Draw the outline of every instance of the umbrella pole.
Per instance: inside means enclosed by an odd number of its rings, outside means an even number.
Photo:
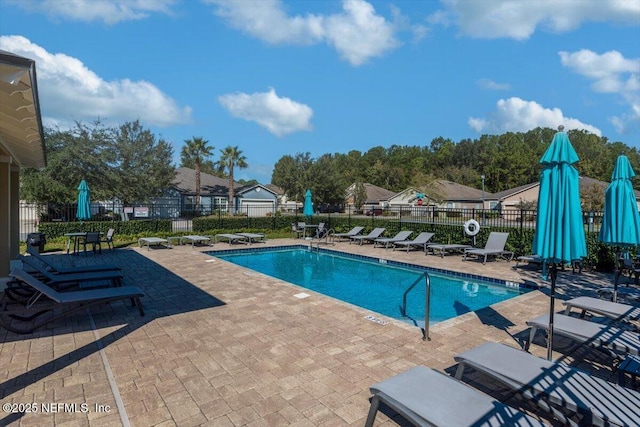
[[[547,358],[550,362],[552,359],[553,333],[554,316],[555,310],[555,293],[557,274],[558,270],[557,265],[554,261],[551,266],[550,271],[549,270],[551,281],[550,302],[550,306],[549,325],[548,330],[547,353]]]

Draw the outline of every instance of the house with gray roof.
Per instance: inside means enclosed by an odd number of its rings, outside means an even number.
[[[471,208],[482,209],[483,198],[485,203],[492,198],[492,194],[482,190],[445,180],[436,180],[426,186],[408,188],[388,199],[388,203],[389,207],[406,207],[431,206],[456,209]]]
[[[365,200],[362,206],[355,206],[355,194],[357,183],[354,183],[348,187],[345,192],[345,201],[346,207],[350,210],[356,210],[365,209],[373,207],[380,207],[385,205],[389,198],[396,194],[395,192],[369,183],[363,183],[365,194]]]

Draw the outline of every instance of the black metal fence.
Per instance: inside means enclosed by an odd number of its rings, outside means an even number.
[[[254,228],[258,223],[261,228],[274,229],[282,228],[283,221],[265,221],[265,217],[289,217],[291,222],[304,221],[313,223],[323,221],[331,228],[335,224],[351,226],[352,222],[360,224],[369,222],[373,228],[377,224],[394,222],[398,227],[417,228],[424,224],[453,225],[463,226],[467,220],[476,220],[482,227],[501,228],[535,229],[536,220],[536,210],[505,209],[500,212],[493,210],[428,207],[393,207],[369,210],[364,212],[347,210],[343,213],[322,213],[315,215],[313,219],[305,218],[300,211],[282,211],[249,206],[232,216],[236,219],[246,217],[246,223],[240,222],[248,228]],[[173,231],[193,231],[193,219],[205,217],[213,219],[213,224],[221,224],[220,228],[230,216],[228,212],[221,210],[207,211],[181,208],[179,204],[160,204],[156,203],[129,205],[108,202],[106,203],[92,203],[91,209],[92,215],[91,221],[132,221],[148,219],[172,219]],[[21,240],[25,240],[27,234],[38,231],[39,224],[46,222],[67,222],[76,221],[77,206],[75,203],[42,205],[23,203],[20,206],[20,230]],[[598,232],[602,222],[602,212],[584,212],[585,231]]]

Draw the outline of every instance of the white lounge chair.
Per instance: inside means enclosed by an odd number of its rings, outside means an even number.
[[[416,426],[470,427],[491,426],[520,426],[524,427],[545,426],[545,423],[497,401],[440,372],[421,366],[417,366],[373,386],[370,389],[373,394],[365,427],[372,427],[381,401]]]
[[[353,236],[359,235],[359,233],[366,227],[361,226],[357,226],[352,228],[349,232],[343,233],[335,233],[331,236],[335,239],[337,238],[339,242],[340,241],[344,238],[348,240]]]
[[[215,241],[218,242],[222,239],[226,240],[231,246],[234,243],[239,243],[248,244],[248,239],[244,236],[238,234],[226,233],[221,233],[223,234],[219,234],[215,235]]]
[[[587,345],[599,349],[608,351],[612,356],[618,358],[623,357],[628,354],[638,355],[640,351],[640,336],[637,332],[607,324],[598,323],[560,314],[554,314],[554,319],[553,336],[561,336],[573,340],[580,344]],[[545,314],[532,320],[526,322],[531,328],[528,340],[525,344],[525,349],[527,351],[538,329],[547,331],[549,327],[549,314]]]
[[[484,248],[471,248],[465,249],[463,258],[466,262],[468,255],[475,255],[479,257],[483,257],[483,264],[486,264],[487,258],[489,256],[499,257],[509,261],[513,258],[513,252],[509,251],[505,251],[505,247],[509,234],[510,233],[491,232]]]
[[[255,242],[259,242],[266,243],[266,235],[262,233],[236,233],[237,235],[242,236],[248,239],[248,243],[250,244]]]
[[[426,232],[422,232],[412,240],[408,240],[400,241],[393,242],[393,251],[398,247],[405,247],[407,252],[412,248],[416,247],[417,248],[421,247],[426,253],[426,247],[429,241],[434,235],[434,233]]]
[[[351,236],[350,239],[350,244],[356,242],[357,242],[361,245],[366,241],[373,241],[378,238],[385,232],[386,228],[375,228],[375,229],[371,231],[368,235],[361,235]]]
[[[211,238],[207,236],[193,235],[189,235],[185,236],[181,236],[180,239],[180,243],[182,246],[183,242],[189,243],[190,242],[192,247],[194,247],[196,243],[197,244],[203,244],[210,245],[211,241]]]
[[[567,424],[567,417],[581,416],[581,423],[589,425],[634,426],[640,425],[640,393],[636,391],[614,384],[558,362],[551,362],[515,348],[492,342],[488,342],[453,357],[459,364],[455,377],[461,379],[466,368],[470,367],[486,375],[529,400],[537,403],[539,407],[551,413],[561,421]],[[464,404],[459,409],[466,408]]]
[[[378,245],[384,245],[386,250],[389,246],[395,242],[405,241],[414,231],[399,231],[395,236],[387,238],[380,238],[374,239],[374,248]]]
[[[162,246],[169,247],[168,244],[168,240],[160,238],[152,237],[147,237],[145,238],[139,238],[138,243],[139,243],[139,247],[141,247],[145,244],[147,245],[147,249],[150,250],[150,246],[154,245],[157,246]]]

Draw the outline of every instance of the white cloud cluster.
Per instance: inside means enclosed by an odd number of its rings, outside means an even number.
[[[638,128],[640,124],[640,59],[626,59],[618,51],[610,51],[600,55],[590,50],[581,50],[573,53],[565,52],[559,52],[562,65],[571,69],[575,72],[593,81],[592,88],[595,92],[617,94],[630,106],[630,112],[622,116],[616,116],[608,118],[619,133],[625,133],[631,128]]]
[[[15,5],[31,12],[41,12],[53,19],[58,19],[89,22],[98,21],[111,25],[124,21],[139,20],[147,18],[150,13],[162,13],[171,16],[171,8],[177,0],[3,0],[7,3]]]
[[[492,90],[504,91],[512,89],[510,85],[506,83],[499,83],[495,82],[492,80],[484,78],[477,80],[477,82],[478,86],[484,89],[491,90]]]
[[[105,81],[89,69],[79,60],[61,53],[53,54],[21,36],[0,36],[0,49],[35,60],[38,76],[38,88],[43,115],[46,123],[69,123],[75,120],[86,121],[105,119],[109,121],[122,120],[130,121],[140,119],[144,125],[168,126],[190,122],[191,111],[190,107],[179,107],[175,101],[149,82],[128,80]]]
[[[613,22],[625,24],[638,24],[640,20],[640,2],[633,0],[578,0],[550,2],[546,1],[516,0],[486,0],[478,1],[456,0],[443,0],[446,10],[437,12],[439,22],[456,22],[462,34],[479,38],[511,38],[521,40],[527,39],[540,27],[559,33],[574,30],[585,22]]]
[[[278,96],[272,87],[268,92],[248,94],[244,93],[227,94],[218,97],[219,103],[234,116],[249,121],[253,121],[264,127],[273,134],[279,137],[298,131],[308,131],[312,129],[311,120],[314,111],[308,106],[294,101],[289,98]]]
[[[477,118],[469,118],[468,123],[471,128],[480,133],[492,133],[499,134],[507,132],[524,132],[539,127],[547,127],[555,129],[560,125],[564,125],[567,130],[573,129],[586,130],[601,137],[601,131],[596,127],[583,123],[576,119],[564,116],[563,112],[557,108],[552,109],[546,108],[533,101],[526,101],[516,97],[505,99],[500,99],[496,105],[496,110],[485,119]]]
[[[253,36],[272,44],[312,45],[324,42],[334,47],[344,59],[355,66],[362,65],[371,58],[380,56],[400,45],[395,36],[395,27],[383,17],[378,15],[371,4],[363,0],[343,0],[343,12],[330,15],[320,15],[308,14],[304,16],[288,16],[283,7],[281,0],[241,1],[230,0],[203,0],[217,6],[216,14],[225,19],[228,24]]]

